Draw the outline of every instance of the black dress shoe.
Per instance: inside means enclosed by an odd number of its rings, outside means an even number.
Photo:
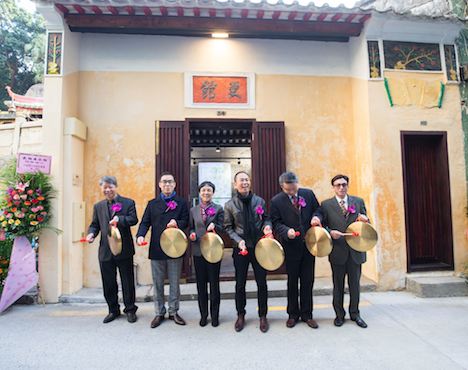
[[[162,322],[164,320],[164,316],[158,315],[151,321],[150,327],[151,325],[151,328],[155,328],[159,326]]]
[[[238,317],[235,323],[235,331],[237,332],[241,332],[239,331],[243,330],[245,323],[245,314],[238,314]]]
[[[120,312],[118,313],[110,313],[104,318],[103,323],[105,324],[110,322],[114,320],[120,316]]]
[[[296,324],[298,321],[298,319],[293,318],[289,318],[286,323],[286,326],[289,328],[293,328]]]
[[[207,324],[207,317],[202,317],[199,322],[199,324],[201,327],[205,327]]]
[[[220,326],[219,325],[219,318],[217,317],[212,317],[211,321],[211,325],[214,327]]]
[[[342,318],[336,317],[334,320],[334,325],[338,327],[341,327],[344,323],[344,319]]]
[[[173,314],[175,315],[169,315],[169,319],[174,321],[177,325],[186,325],[186,323],[184,319],[177,313]]]
[[[364,320],[359,316],[355,316],[357,317],[351,318],[352,321],[355,321],[358,326],[362,328],[367,328],[368,326]]]
[[[127,321],[130,323],[135,323],[137,321],[137,317],[135,312],[128,312],[126,313],[127,319]]]
[[[264,315],[263,317],[260,317],[260,325],[259,327],[261,332],[265,333],[267,332],[269,328],[269,324],[267,319]]]

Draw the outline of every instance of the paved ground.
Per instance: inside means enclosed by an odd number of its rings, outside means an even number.
[[[152,303],[140,303],[139,322],[130,325],[123,317],[107,325],[100,323],[107,311],[105,306],[85,304],[64,304],[40,306],[15,306],[0,317],[0,369],[9,369],[188,369],[399,369],[468,369],[468,298],[452,298],[422,299],[405,292],[367,293],[362,295],[361,314],[370,327],[362,330],[349,320],[339,329],[331,324],[334,317],[330,296],[316,297],[314,314],[321,327],[316,331],[301,323],[291,330],[285,327],[284,298],[269,299],[271,331],[263,335],[258,329],[255,300],[248,300],[248,326],[240,333],[234,333],[234,301],[223,300],[221,306],[221,324],[218,328],[198,326],[198,309],[195,301],[182,302],[180,314],[188,321],[188,326],[180,327],[167,320],[158,328],[150,329],[149,324],[153,316]]]

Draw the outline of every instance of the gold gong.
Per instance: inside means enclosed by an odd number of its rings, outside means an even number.
[[[188,241],[186,236],[184,232],[177,228],[166,228],[161,235],[160,242],[161,248],[166,255],[172,258],[178,258],[182,256],[186,251],[188,245]]]
[[[260,265],[266,270],[271,271],[277,270],[283,263],[285,258],[283,248],[279,242],[275,239],[269,238],[262,238],[257,242],[255,249],[255,256]]]
[[[200,247],[202,256],[210,263],[216,263],[222,260],[224,253],[224,244],[222,238],[214,232],[208,232],[200,239]]]
[[[109,230],[108,239],[110,249],[113,255],[115,256],[119,255],[122,251],[122,245],[121,234],[118,228],[114,226],[109,226]]]
[[[348,226],[346,233],[353,234],[355,235],[346,235],[345,237],[346,241],[350,247],[357,251],[362,252],[366,252],[373,248],[377,243],[378,239],[378,235],[375,229],[368,223],[358,221],[353,223]]]
[[[332,240],[330,235],[326,229],[318,226],[310,228],[307,232],[305,237],[306,245],[309,251],[313,256],[318,257],[323,257],[328,256],[331,252],[333,247]]]

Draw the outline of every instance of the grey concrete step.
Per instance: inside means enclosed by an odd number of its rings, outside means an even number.
[[[406,280],[406,289],[419,297],[427,298],[442,297],[447,297],[468,296],[468,285],[465,279],[453,276],[422,276],[414,277],[408,276]]]
[[[83,288],[74,294],[68,295],[62,295],[59,302],[66,303],[106,303],[101,288]],[[286,280],[276,280],[268,280],[268,285],[269,297],[286,297]],[[331,278],[316,278],[314,285],[314,295],[331,295],[333,289]],[[137,286],[136,291],[136,302],[146,302],[153,301],[153,290],[151,285],[146,286]],[[197,291],[195,283],[180,284],[181,294],[181,300],[197,300]],[[235,281],[220,281],[221,299],[234,299],[235,291]],[[366,292],[376,291],[376,283],[364,277],[361,278],[361,291]],[[256,284],[254,280],[248,280],[246,286],[247,298],[256,298],[257,294],[256,289]],[[169,291],[167,283],[165,289],[165,294],[168,295]],[[121,300],[121,291],[119,294]]]

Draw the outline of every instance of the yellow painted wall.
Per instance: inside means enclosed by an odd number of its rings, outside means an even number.
[[[454,256],[457,272],[462,271],[462,266],[468,259],[468,245],[464,235],[466,224],[465,208],[467,203],[464,176],[465,171],[463,137],[461,125],[461,115],[459,90],[457,85],[446,85],[442,109],[435,108],[429,109],[416,106],[400,106],[390,107],[382,82],[370,82],[368,86],[371,148],[373,167],[373,183],[371,187],[371,198],[374,203],[375,216],[380,236],[379,286],[383,289],[387,289],[404,286],[406,269],[406,242],[403,189],[400,131],[447,131],[449,166],[451,189],[453,233],[454,241]],[[386,71],[386,77],[395,78],[421,78],[441,81],[444,77],[440,74],[428,74]],[[427,121],[427,126],[421,126],[420,121]]]
[[[429,109],[418,107],[389,107],[382,81],[371,81],[342,77],[322,77],[279,75],[256,75],[256,110],[227,110],[226,118],[254,118],[260,121],[285,121],[286,127],[287,168],[299,174],[302,185],[313,189],[321,201],[333,195],[329,179],[338,172],[351,176],[350,193],[363,197],[368,207],[369,214],[380,235],[379,245],[368,256],[368,260],[363,269],[364,274],[379,282],[381,289],[403,288],[406,274],[406,256],[400,140],[400,130],[448,130],[448,135],[456,263],[458,272],[468,257],[468,249],[462,233],[466,225],[463,208],[466,202],[464,175],[463,146],[457,85],[447,86],[443,109]],[[91,217],[93,204],[102,198],[98,186],[98,179],[103,175],[109,174],[118,176],[120,194],[135,199],[140,219],[148,200],[154,196],[155,182],[155,120],[183,120],[187,118],[216,118],[216,110],[184,108],[184,79],[182,73],[124,72],[79,72],[78,117],[87,124],[89,134],[85,149],[85,169],[84,186],[87,205],[87,225]],[[84,286],[101,286],[97,253],[98,243],[84,247]],[[142,284],[152,283],[146,247],[138,249],[135,261],[138,265],[138,281]],[[317,261],[316,276],[330,276],[330,269],[326,257]],[[426,128],[419,125],[421,119],[430,122]]]
[[[118,176],[120,193],[136,200],[139,218],[141,217],[147,201],[154,195],[155,181],[155,120],[183,120],[188,117],[216,118],[214,110],[200,109],[186,109],[183,105],[183,73],[139,73],[81,72],[79,91],[79,118],[88,125],[89,138],[86,144],[85,165],[85,199],[87,203],[87,221],[91,217],[92,205],[101,198],[97,184],[101,175],[112,174]],[[348,160],[353,154],[353,138],[351,88],[351,80],[345,78],[287,76],[278,75],[274,76],[256,75],[256,110],[228,110],[226,118],[255,118],[260,121],[265,120],[286,121],[287,166],[298,173],[303,186],[312,187],[320,200],[332,195],[329,180],[337,171],[347,173],[354,178],[354,162]],[[84,248],[84,286],[100,286],[100,279],[96,244]],[[152,283],[146,248],[139,248],[136,258],[140,284]],[[317,276],[326,276],[331,273],[327,259],[323,258],[317,264]]]

